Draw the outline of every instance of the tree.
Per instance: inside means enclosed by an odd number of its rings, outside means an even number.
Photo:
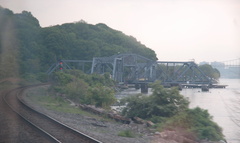
[[[179,93],[178,89],[176,88],[167,89],[163,87],[160,83],[160,81],[158,81],[152,84],[153,95],[147,96],[140,94],[137,95],[126,99],[124,99],[127,103],[127,107],[123,109],[123,114],[129,117],[133,117],[136,116],[140,117],[144,119],[154,117],[152,116],[170,117],[174,115],[179,112],[186,110],[188,107],[189,102],[181,95]]]
[[[181,111],[183,111],[187,109],[189,104],[189,101],[186,99],[181,95],[180,95],[179,91],[177,87],[173,87],[169,89],[164,88],[160,83],[160,81],[156,81],[156,82],[152,84],[153,93],[152,96],[154,102],[158,105],[155,112],[156,112],[155,115],[159,115],[161,116],[168,117],[172,116]]]
[[[205,64],[204,65],[200,65],[199,67],[207,76],[211,78],[218,79],[220,78],[220,73],[217,69],[212,67],[211,65]]]
[[[21,74],[42,72],[46,72],[51,65],[61,59],[82,60],[90,60],[94,57],[111,56],[118,53],[135,53],[146,57],[150,59],[157,59],[155,52],[139,42],[136,38],[126,35],[122,32],[113,29],[104,24],[98,24],[94,25],[84,22],[70,23],[48,27],[44,28],[40,27],[39,21],[29,12],[25,11],[16,15],[10,10],[0,7],[0,51],[1,57],[9,53],[3,53],[8,47],[11,51],[7,57],[15,57],[14,62],[14,69]],[[5,76],[7,74],[2,68],[0,75]],[[18,73],[14,74],[18,76]]]
[[[95,105],[97,107],[109,108],[110,106],[111,105],[116,102],[116,98],[115,98],[113,89],[110,88],[105,86],[96,86],[94,87],[89,90],[90,92],[86,98],[87,98],[86,101],[91,104]]]

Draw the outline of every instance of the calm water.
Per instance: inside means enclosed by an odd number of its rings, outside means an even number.
[[[218,123],[218,125],[222,127],[223,128],[223,132],[228,142],[229,143],[240,143],[240,79],[221,79],[219,84],[225,84],[230,85],[225,89],[212,89],[211,88],[209,92],[200,92],[200,89],[182,89],[181,94],[188,98],[189,98],[190,104],[190,108],[193,108],[198,106],[204,109],[207,109],[212,116],[213,116],[213,120]]]
[[[207,109],[212,116],[213,116],[213,120],[218,123],[218,125],[222,127],[223,128],[223,132],[228,143],[240,143],[240,79],[220,79],[220,84],[228,85],[229,86],[225,89],[212,89],[211,88],[209,92],[201,92],[201,89],[182,89],[181,94],[188,98],[190,102],[190,108],[193,108],[198,106],[204,109]],[[118,99],[119,98],[122,98],[133,94],[140,93],[140,90],[130,89],[128,89],[116,95]]]

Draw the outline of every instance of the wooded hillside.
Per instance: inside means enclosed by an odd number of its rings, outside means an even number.
[[[40,26],[39,22],[30,12],[24,11],[19,14],[14,14],[11,10],[0,7],[0,51],[1,57],[0,61],[1,69],[1,73],[0,77],[9,77],[16,76],[20,74],[41,72],[45,72],[49,68],[51,64],[61,59],[68,59],[89,60],[94,57],[109,56],[120,53],[133,53],[141,55],[151,59],[157,59],[155,52],[139,42],[136,38],[124,34],[123,32],[115,30],[102,23],[94,25],[89,24],[82,20],[78,22],[59,25],[43,28]]]

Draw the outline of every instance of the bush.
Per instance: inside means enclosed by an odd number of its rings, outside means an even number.
[[[158,131],[167,130],[181,130],[186,133],[186,135],[192,138],[196,137],[198,139],[208,139],[212,141],[218,141],[223,139],[222,129],[214,122],[213,122],[211,117],[207,110],[204,110],[198,107],[193,109],[189,109],[188,106],[189,102],[182,96],[176,88],[166,89],[161,86],[159,81],[152,85],[153,93],[152,95],[148,96],[140,94],[124,99],[120,102],[128,103],[126,107],[123,111],[123,115],[130,117],[136,117],[136,116],[141,118],[150,120],[157,124]]]
[[[222,128],[218,126],[214,121],[213,123],[212,117],[208,112],[207,110],[202,109],[198,107],[197,108],[191,109],[188,110],[188,116],[191,120],[192,126],[191,130],[192,130],[195,132],[197,132],[197,134],[200,139],[204,139],[207,138],[210,140],[214,141],[218,141],[222,139],[223,139]]]
[[[84,102],[85,99],[88,93],[88,89],[89,87],[87,83],[80,79],[75,79],[75,80],[65,85],[67,86],[63,87],[64,88],[64,92],[66,93],[69,98],[75,100],[75,101]]]
[[[124,130],[126,131],[122,131],[118,133],[118,136],[126,137],[133,138],[136,136],[129,130]]]
[[[153,95],[147,96],[140,94],[137,95],[123,100],[128,103],[126,109],[125,107],[122,114],[131,118],[136,116],[144,119],[151,118],[154,116],[166,117],[170,117],[174,115],[179,112],[186,110],[188,106],[189,102],[181,95],[179,93],[178,89],[176,88],[167,89],[160,85],[160,82],[155,82],[152,86],[153,91]]]
[[[98,107],[108,108],[111,105],[116,102],[116,99],[114,95],[114,91],[110,88],[105,86],[96,86],[94,87],[89,89],[89,93],[86,98],[86,101],[91,104],[93,104]]]
[[[168,119],[165,124],[163,128],[173,130],[177,127],[179,128],[183,128],[184,129],[192,132],[195,133],[198,139],[208,139],[212,141],[217,141],[222,140],[224,136],[223,136],[221,127],[220,127],[214,122],[213,122],[212,118],[208,112],[209,111],[196,107],[198,108],[190,109],[189,109],[174,116],[173,117]]]
[[[54,81],[56,85],[63,86],[64,86],[72,81],[73,81],[74,77],[75,76],[73,76],[70,74],[69,74],[62,72],[55,72],[53,76],[53,81]]]
[[[57,92],[62,94],[66,94],[66,96],[70,99],[74,100],[75,102],[79,102],[83,104],[91,104],[96,106],[99,107],[109,108],[116,100],[112,87],[114,83],[110,78],[110,76],[106,74],[104,75],[95,75],[97,74],[89,75],[85,74],[82,72],[78,70],[69,70],[66,72],[56,72],[52,78],[55,83],[53,89]]]
[[[36,79],[42,82],[48,82],[48,75],[45,73],[38,73],[36,78],[38,78]]]
[[[160,123],[165,122],[167,118],[158,116],[152,116],[149,120],[153,122],[154,123]]]

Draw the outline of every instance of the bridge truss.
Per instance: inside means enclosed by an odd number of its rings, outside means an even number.
[[[153,80],[153,76],[151,71],[154,61],[148,59],[142,56],[134,54],[118,54],[120,55],[116,55],[109,57],[105,57],[93,58],[93,61],[91,73],[95,73],[102,74],[106,72],[108,72],[112,74],[112,78],[116,81],[121,82],[135,83],[140,81],[142,80],[146,81],[146,79],[150,79]]]
[[[157,69],[155,70],[156,72],[156,79],[160,80],[165,84],[167,84],[171,86],[173,85],[186,84],[212,84],[213,81],[208,77],[199,69],[197,64],[191,61],[187,62],[183,62],[165,61],[157,61],[156,64]]]
[[[90,60],[61,60],[56,63],[52,64],[52,66],[48,69],[46,73],[49,75],[53,72],[55,71],[59,71],[59,70],[61,71],[69,69],[79,69],[83,71],[84,73],[88,73],[92,72],[88,69],[90,69],[92,65],[92,61]]]
[[[82,60],[62,60],[54,64],[48,69],[47,73],[50,74],[57,70],[76,69],[80,69],[86,73],[95,74],[93,73],[99,74],[110,73],[110,74],[114,80],[120,83],[127,83],[140,84],[153,82],[156,80],[161,80],[162,83],[170,86],[182,84],[212,84],[213,81],[202,72],[198,67],[198,65],[191,61],[187,62],[171,61],[157,61],[151,60],[145,57],[135,54],[120,54],[107,57],[94,57],[92,61]]]

